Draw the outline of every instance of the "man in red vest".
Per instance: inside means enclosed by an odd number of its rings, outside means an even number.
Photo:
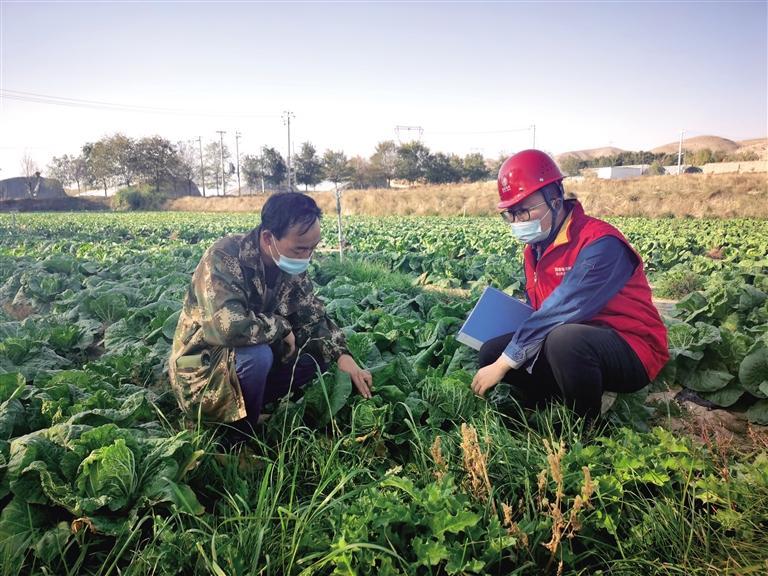
[[[552,159],[540,150],[525,150],[507,159],[501,166],[498,177],[499,202],[498,207],[516,239],[526,244],[524,251],[527,297],[535,312],[514,332],[487,341],[479,352],[479,369],[472,382],[472,390],[480,396],[503,379],[521,390],[523,406],[534,407],[552,398],[559,398],[577,414],[590,419],[599,416],[603,391],[626,392],[637,391],[654,379],[669,358],[666,329],[654,305],[640,256],[618,230],[606,222],[587,216],[578,200],[564,200],[563,176]]]

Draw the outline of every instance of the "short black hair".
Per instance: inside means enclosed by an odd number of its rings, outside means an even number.
[[[262,208],[260,229],[268,230],[279,240],[287,233],[290,228],[296,225],[301,225],[300,234],[306,233],[323,214],[313,198],[298,192],[282,192],[272,194]]]

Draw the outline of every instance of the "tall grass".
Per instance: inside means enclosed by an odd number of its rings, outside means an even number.
[[[679,176],[651,176],[627,180],[603,180],[591,178],[577,182],[565,180],[566,193],[578,197],[588,212],[596,216],[687,217],[743,217],[768,218],[768,176],[764,173],[729,174],[687,174]],[[399,216],[415,215],[472,216],[495,214],[497,198],[496,185],[493,181],[469,184],[420,186],[407,189],[350,190],[344,192],[342,203],[344,215]],[[173,210],[224,212],[258,212],[265,201],[265,195],[218,198],[197,198],[187,197],[168,201],[166,208]],[[335,213],[335,196],[329,192],[310,193],[327,214]]]
[[[410,423],[412,435],[407,452],[391,452],[377,439],[383,454],[359,444],[353,434],[339,433],[333,425],[322,431],[309,429],[297,417],[281,416],[279,442],[260,429],[238,453],[220,453],[209,432],[199,432],[199,441],[209,452],[191,482],[206,507],[206,514],[197,518],[177,512],[168,517],[147,515],[109,551],[85,548],[69,551],[76,555],[62,573],[267,575],[330,574],[341,560],[365,553],[388,559],[403,573],[408,573],[407,550],[364,540],[348,541],[336,537],[345,524],[345,513],[362,494],[376,491],[388,474],[410,477],[418,487],[440,483],[436,470],[456,479],[458,490],[465,493],[488,527],[500,521],[515,538],[515,549],[501,550],[495,573],[594,574],[724,575],[765,573],[768,544],[768,488],[744,482],[736,468],[729,478],[730,494],[716,509],[737,510],[742,514],[737,525],[725,529],[713,506],[702,501],[698,480],[719,472],[715,464],[705,464],[706,448],[691,448],[687,468],[684,455],[669,455],[682,460],[680,472],[664,484],[642,482],[641,477],[649,468],[637,463],[635,480],[625,480],[623,492],[606,479],[617,474],[609,463],[624,456],[610,452],[593,461],[588,448],[617,432],[608,425],[589,428],[564,407],[555,405],[532,414],[514,410],[502,415],[489,407],[470,420],[441,430]],[[644,451],[659,450],[652,435],[631,436],[635,453],[642,461]],[[99,569],[89,571],[84,551],[103,554]],[[604,514],[616,514],[615,530],[603,529]],[[376,528],[361,526],[363,534]],[[447,573],[437,567],[433,574]]]

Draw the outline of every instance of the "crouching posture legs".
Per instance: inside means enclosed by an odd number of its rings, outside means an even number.
[[[643,365],[629,345],[613,329],[581,324],[564,324],[552,330],[545,339],[541,350],[530,371],[525,367],[509,370],[502,380],[513,385],[520,391],[521,403],[525,408],[533,408],[553,399],[558,399],[580,416],[592,419],[599,415],[602,395],[604,391],[623,392],[634,392],[648,384],[649,380]],[[481,368],[497,361],[514,335],[509,333],[490,340],[480,349],[479,364]]]

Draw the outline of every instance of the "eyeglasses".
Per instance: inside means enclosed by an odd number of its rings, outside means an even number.
[[[530,220],[530,211],[538,207],[546,204],[546,200],[538,204],[521,209],[515,210],[506,210],[500,213],[503,219],[508,222],[526,222]]]

